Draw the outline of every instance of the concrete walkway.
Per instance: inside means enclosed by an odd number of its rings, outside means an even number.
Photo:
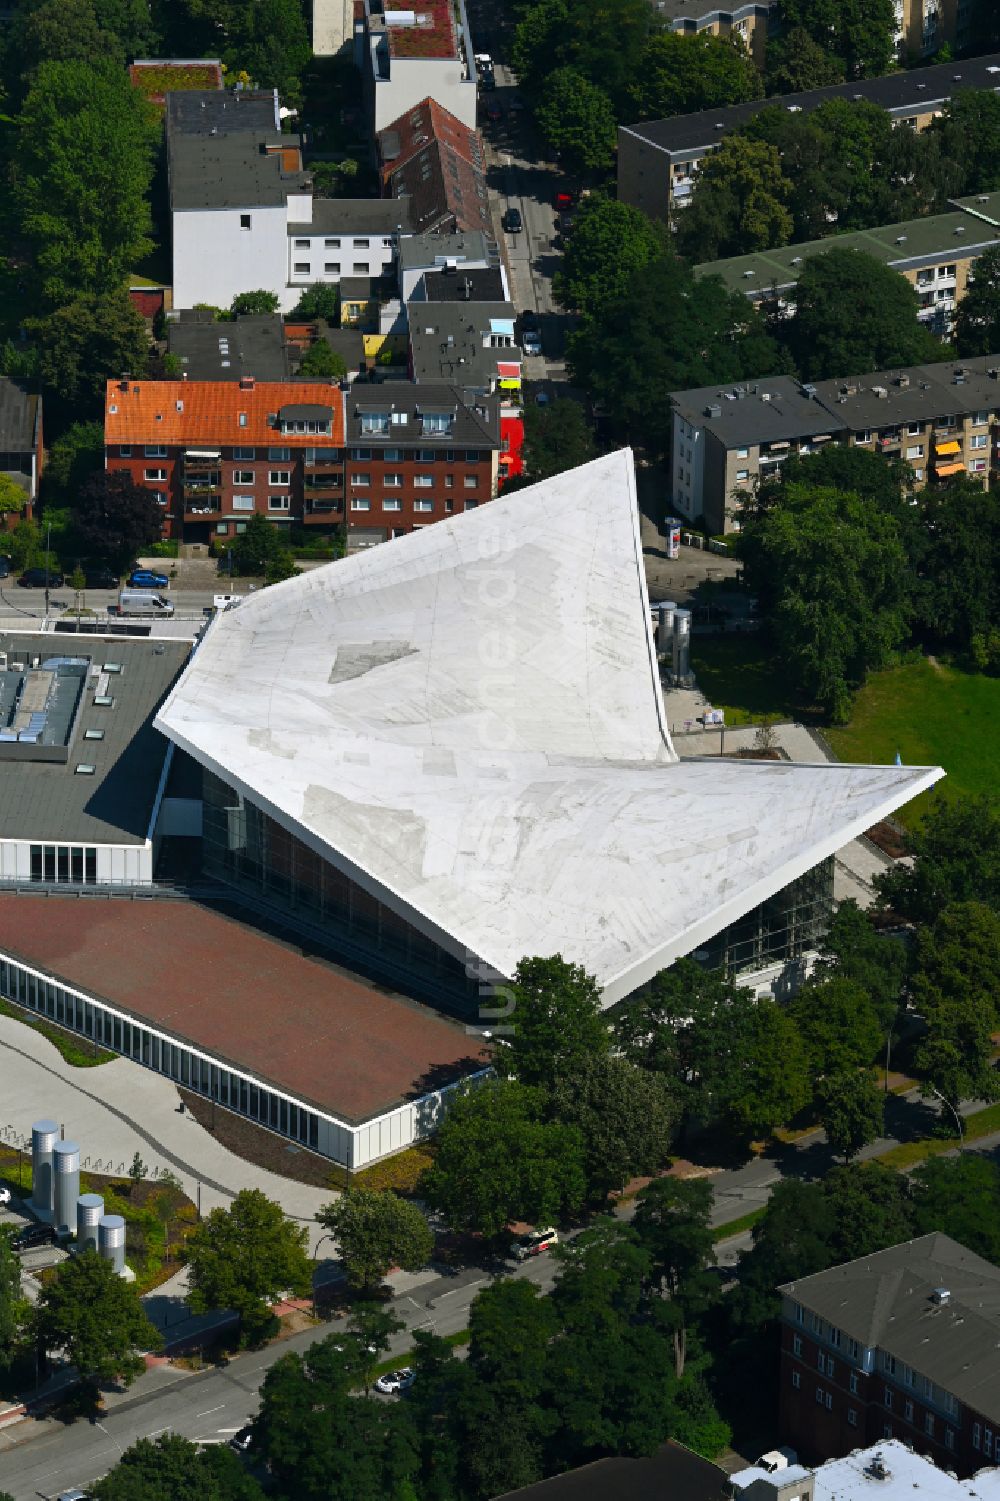
[[[61,1123],[65,1137],[80,1144],[82,1168],[105,1173],[126,1172],[137,1151],[149,1170],[165,1168],[176,1175],[189,1197],[206,1213],[218,1206],[227,1207],[237,1191],[257,1187],[309,1230],[309,1249],[312,1254],[324,1232],[313,1220],[318,1209],[336,1196],[334,1191],[310,1187],[266,1171],[232,1154],[188,1114],[178,1114],[179,1094],[172,1082],[123,1057],[94,1068],[77,1068],[67,1064],[47,1038],[15,1019],[0,1017],[0,1138],[9,1140],[13,1133],[29,1140],[33,1121],[49,1117]]]

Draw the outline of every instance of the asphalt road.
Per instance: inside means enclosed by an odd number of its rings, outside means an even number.
[[[206,1444],[223,1443],[258,1411],[260,1388],[269,1367],[288,1351],[301,1351],[345,1325],[343,1320],[330,1322],[260,1351],[239,1356],[228,1367],[190,1375],[165,1367],[140,1380],[152,1387],[141,1395],[122,1399],[97,1423],[79,1421],[67,1427],[51,1421],[21,1423],[0,1433],[0,1490],[9,1491],[16,1501],[45,1501],[74,1486],[84,1489],[114,1466],[122,1451],[141,1437],[154,1437],[167,1429]],[[467,1328],[470,1303],[491,1277],[482,1269],[470,1269],[452,1276],[438,1277],[395,1299],[391,1307],[407,1326],[391,1343],[391,1353],[401,1354],[412,1347],[412,1330],[424,1328],[442,1336]],[[526,1265],[506,1269],[515,1277],[531,1280],[548,1292],[554,1283],[555,1261],[544,1254]]]

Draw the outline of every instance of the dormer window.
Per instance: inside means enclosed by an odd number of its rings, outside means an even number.
[[[423,435],[447,435],[452,431],[454,415],[451,411],[425,411],[421,415]]]
[[[362,435],[388,433],[390,425],[390,415],[387,411],[383,413],[371,412],[359,412],[360,430]]]
[[[307,435],[327,436],[331,434],[333,413],[331,409],[317,404],[303,404],[281,408],[277,415],[277,420],[280,432],[284,435]]]

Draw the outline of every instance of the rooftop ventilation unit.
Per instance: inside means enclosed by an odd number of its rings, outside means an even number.
[[[950,1302],[951,1294],[950,1288],[942,1287],[938,1287],[932,1290],[931,1298],[932,1302],[939,1306],[945,1306]]]
[[[873,394],[880,399],[887,399],[889,394],[888,389],[884,386],[878,385],[872,387]]]
[[[721,416],[721,406],[717,404],[710,404],[705,409],[705,415],[710,418],[717,418]]]
[[[895,242],[898,246],[907,242],[907,236],[903,234],[896,237]]]

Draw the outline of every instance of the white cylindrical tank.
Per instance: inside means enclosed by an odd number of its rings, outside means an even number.
[[[83,1194],[78,1197],[76,1223],[77,1249],[81,1251],[89,1249],[98,1251],[98,1225],[104,1214],[104,1199],[98,1194]]]
[[[122,1216],[105,1214],[100,1219],[98,1229],[98,1250],[101,1257],[111,1262],[116,1272],[120,1274],[124,1271],[125,1251],[125,1221]]]
[[[53,1150],[53,1173],[55,1185],[55,1213],[54,1224],[57,1230],[75,1231],[76,1225],[76,1203],[79,1196],[80,1152],[79,1146],[72,1142],[60,1141],[55,1143]]]
[[[660,601],[657,607],[657,646],[660,653],[665,654],[671,651],[672,643],[674,616],[677,606],[675,601]]]
[[[39,1212],[50,1215],[54,1209],[53,1151],[59,1136],[59,1125],[52,1120],[39,1120],[32,1125],[32,1168],[33,1174],[32,1203]]]
[[[675,679],[682,680],[690,674],[690,649],[691,611],[686,609],[675,609],[674,616],[673,656],[673,672]]]

